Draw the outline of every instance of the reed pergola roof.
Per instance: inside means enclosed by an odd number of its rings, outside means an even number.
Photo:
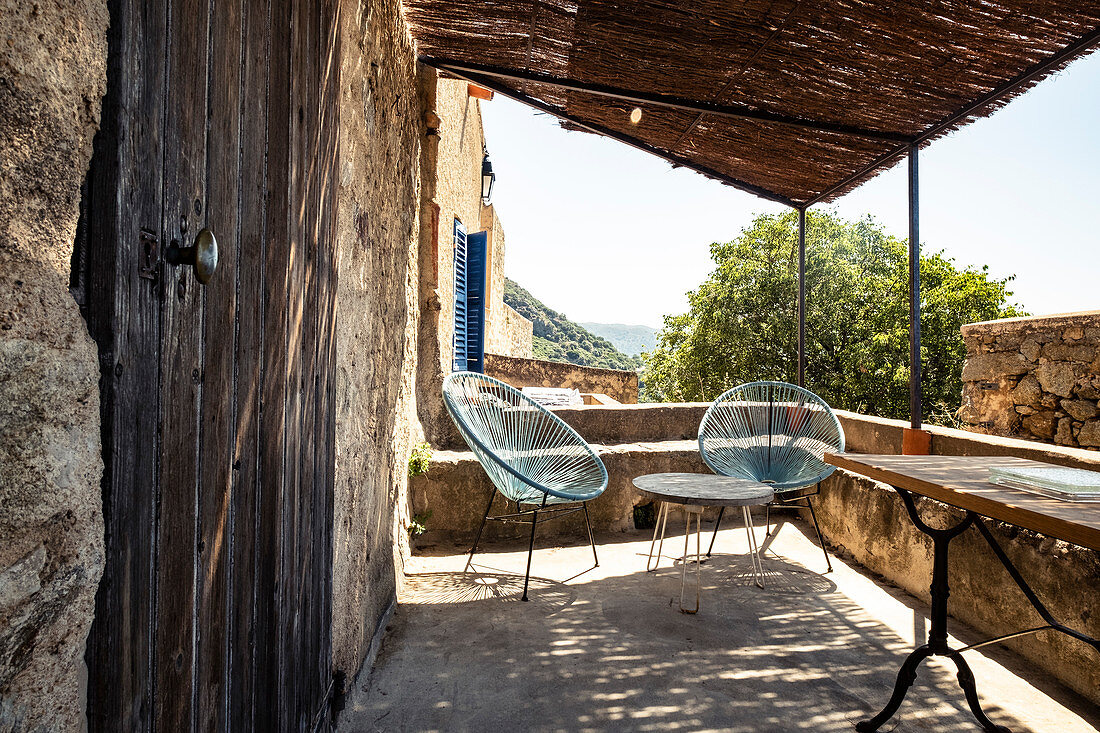
[[[755,0],[690,0],[406,0],[406,12],[423,62],[558,116],[566,127],[607,135],[742,189],[796,207],[833,200],[899,161],[912,145],[922,145],[996,109],[1100,42],[1100,3],[1093,0]],[[641,120],[630,121],[634,108],[641,108]]]

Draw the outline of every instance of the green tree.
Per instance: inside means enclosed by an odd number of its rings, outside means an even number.
[[[709,401],[736,384],[758,380],[795,381],[797,372],[797,214],[761,215],[734,241],[710,245],[716,270],[689,295],[689,313],[666,317],[655,350],[644,355],[644,398],[653,401]],[[848,222],[831,213],[807,211],[807,268],[806,385],[835,407],[895,418],[908,417],[908,279],[906,242],[886,234],[871,216]],[[1023,314],[1016,306],[1008,303],[1010,280],[990,278],[986,267],[961,269],[941,252],[921,257],[922,335],[922,383],[926,416],[950,414],[958,406],[961,390],[960,375],[965,352],[960,333],[962,324]]]

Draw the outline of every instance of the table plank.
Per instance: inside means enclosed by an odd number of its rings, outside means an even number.
[[[1100,504],[1065,501],[988,483],[989,469],[994,466],[1039,467],[1050,465],[1022,458],[989,456],[911,456],[840,453],[825,455],[824,460],[832,465],[942,502],[993,519],[1006,522],[1100,552]]]

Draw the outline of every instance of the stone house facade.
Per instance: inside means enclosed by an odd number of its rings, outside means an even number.
[[[422,180],[420,206],[421,317],[419,347],[419,387],[423,395],[439,395],[444,376],[452,371],[454,356],[455,314],[455,221],[460,222],[468,232],[484,231],[487,235],[486,320],[485,352],[527,358],[532,356],[532,323],[503,302],[505,239],[504,230],[495,207],[482,201],[481,175],[486,146],[481,113],[482,100],[470,94],[470,85],[465,81],[442,78],[431,68],[421,69],[421,95],[427,133],[421,152]],[[420,419],[428,440],[446,432],[449,421],[439,399],[425,399],[420,401]]]
[[[1100,449],[1100,310],[1059,315],[1005,319],[966,325],[962,331],[968,354],[963,371],[963,401],[959,416],[969,429],[987,434],[1021,438],[1095,450]]]

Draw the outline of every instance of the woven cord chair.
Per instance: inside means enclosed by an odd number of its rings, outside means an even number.
[[[607,487],[608,475],[604,464],[580,435],[557,416],[504,382],[473,372],[455,372],[445,379],[443,389],[444,405],[464,438],[494,485],[466,565],[469,569],[487,520],[530,523],[531,529],[528,558],[522,600],[526,602],[536,526],[542,514],[543,520],[582,510],[596,566],[599,565],[586,502],[599,496]],[[490,513],[497,491],[514,504],[514,511],[491,517]]]
[[[744,478],[772,485],[776,495],[775,504],[804,506],[808,508],[830,573],[832,568],[811,499],[819,493],[820,482],[836,469],[823,461],[823,453],[844,451],[844,434],[838,419],[829,406],[818,396],[807,390],[788,383],[763,381],[745,384],[729,390],[712,403],[701,421],[698,440],[701,455],[706,464],[717,474]],[[720,512],[707,555],[711,554],[722,517]],[[769,538],[771,533],[769,504],[767,521]]]

